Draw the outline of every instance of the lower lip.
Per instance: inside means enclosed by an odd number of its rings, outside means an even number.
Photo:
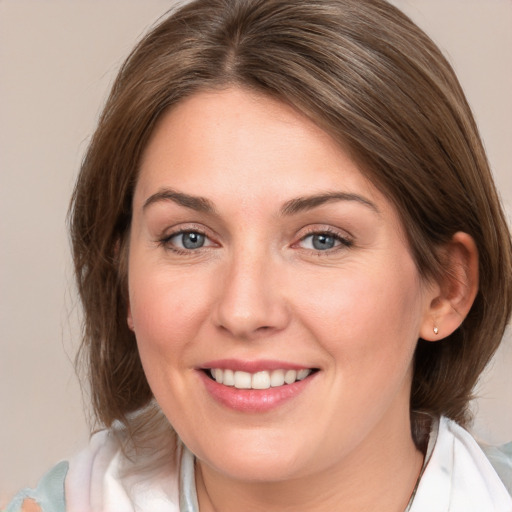
[[[217,401],[223,405],[234,410],[242,412],[265,412],[277,408],[301,394],[312,382],[317,372],[312,374],[303,380],[277,387],[271,387],[267,389],[260,390],[250,389],[240,389],[220,384],[208,377],[204,371],[199,371],[200,376],[209,394]]]

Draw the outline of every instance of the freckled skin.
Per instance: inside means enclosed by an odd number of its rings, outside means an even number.
[[[164,116],[145,151],[133,203],[133,218],[129,251],[129,323],[135,331],[143,365],[155,397],[180,436],[199,459],[201,489],[205,482],[234,491],[237,484],[296,484],[297,491],[319,478],[331,490],[339,487],[347,502],[356,482],[382,479],[383,484],[413,487],[422,460],[410,437],[409,408],[412,357],[419,333],[427,319],[434,291],[422,283],[403,235],[403,229],[394,208],[362,174],[355,163],[321,129],[284,104],[237,89],[195,94]],[[224,407],[210,397],[197,373],[205,361],[223,358],[278,360],[320,370],[299,395],[277,409],[260,414],[247,414]],[[366,199],[372,207],[355,200],[334,200],[290,215],[280,212],[285,203],[301,196],[342,191]],[[198,211],[165,199],[143,207],[149,197],[164,188],[208,199],[215,212]],[[312,244],[312,233],[333,233],[337,244],[325,251]],[[204,246],[186,250],[182,231],[205,233]]]

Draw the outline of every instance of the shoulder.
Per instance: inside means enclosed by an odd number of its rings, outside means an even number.
[[[89,512],[99,510],[103,512],[132,512],[136,510],[144,510],[173,512],[178,510],[178,455],[171,450],[164,450],[163,445],[154,449],[134,451],[128,457],[115,431],[104,431],[93,436],[88,448],[80,453],[70,461],[70,466],[65,485],[67,509],[74,512]]]
[[[171,456],[164,465],[154,466],[151,460],[142,461],[127,458],[117,437],[112,431],[102,431],[92,436],[88,446],[68,461],[60,463],[44,476],[35,489],[24,489],[12,500],[5,512],[89,512],[101,510],[103,512],[133,512],[141,509],[155,511],[177,512],[179,499],[178,492],[178,469],[175,456]]]
[[[69,467],[68,462],[64,461],[58,464],[43,476],[35,489],[28,488],[24,489],[17,494],[7,507],[6,512],[65,512],[66,508],[65,503],[65,498],[64,483]]]
[[[483,443],[479,443],[479,445],[482,450],[512,497],[512,442],[508,443],[500,446],[494,446]]]
[[[490,512],[512,512],[512,498],[493,465],[470,433],[454,422],[446,418],[440,418],[437,434],[433,432],[435,439],[435,444],[419,484],[411,512],[429,512],[433,510],[449,510],[455,512],[480,512],[484,510]]]
[[[512,442],[499,446],[493,446],[476,440],[470,433],[453,421],[443,418],[447,430],[452,434],[457,443],[460,443],[469,454],[471,454],[472,459],[483,472],[491,474],[494,478],[496,474],[512,497]]]

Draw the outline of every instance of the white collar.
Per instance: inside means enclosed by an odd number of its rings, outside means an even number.
[[[489,461],[476,442],[468,432],[454,422],[442,416],[439,422],[439,427],[435,445],[428,460],[414,497],[410,512],[512,512],[512,499]]]

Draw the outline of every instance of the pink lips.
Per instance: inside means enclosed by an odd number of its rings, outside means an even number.
[[[264,360],[254,361],[245,361],[226,359],[206,362],[198,373],[207,391],[216,401],[225,406],[236,411],[245,412],[261,413],[274,409],[296,397],[312,383],[316,373],[312,374],[305,379],[292,383],[266,389],[239,389],[221,384],[211,379],[205,370],[215,368],[254,373],[265,370],[269,371],[281,369],[286,370],[292,369],[296,370],[305,369],[304,366],[277,361]]]

